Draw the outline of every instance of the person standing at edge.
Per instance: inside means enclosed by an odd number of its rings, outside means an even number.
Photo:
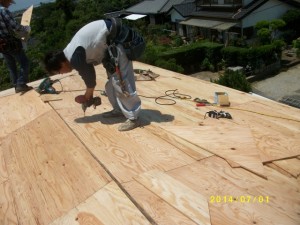
[[[117,54],[117,63],[120,70],[126,93],[120,90],[120,78],[116,72],[116,68],[112,69],[111,58],[108,49],[109,35],[114,33],[113,24],[110,19],[104,19],[91,22],[82,27],[73,37],[72,39],[63,51],[53,52],[48,53],[45,55],[44,62],[46,70],[51,74],[66,73],[70,72],[74,69],[78,71],[79,74],[85,82],[86,88],[85,94],[75,98],[75,101],[82,104],[90,100],[93,96],[94,89],[96,85],[96,74],[94,66],[95,65],[102,63],[107,72],[108,80],[105,86],[105,90],[109,100],[114,110],[102,114],[103,118],[108,118],[124,116],[128,119],[118,127],[118,131],[126,131],[134,129],[140,125],[138,116],[141,108],[141,101],[137,94],[132,61],[128,59],[122,45],[120,44],[115,45],[114,49]],[[116,37],[121,34],[121,32],[117,32]]]
[[[10,77],[12,83],[15,88],[16,93],[29,91],[33,87],[27,86],[29,69],[29,62],[27,57],[22,47],[20,50],[13,50],[5,52],[2,52],[5,61],[9,69]],[[4,39],[8,36],[16,34],[19,37],[27,37],[30,31],[30,26],[23,26],[16,22],[16,21],[13,17],[12,13],[7,8],[12,4],[16,3],[12,0],[0,0],[0,37]],[[18,76],[17,61],[20,65],[20,70]]]

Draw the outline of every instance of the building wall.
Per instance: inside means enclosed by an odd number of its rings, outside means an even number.
[[[156,20],[155,15],[149,15],[150,23],[151,25],[155,25],[156,24]]]
[[[170,14],[171,18],[171,22],[175,22],[185,20],[185,18],[180,15],[176,10],[171,10]]]
[[[254,11],[249,15],[243,19],[242,23],[242,27],[245,28],[253,26],[258,22],[264,20],[271,21],[269,20],[277,19],[281,18],[288,10],[295,8],[296,7],[291,6],[280,1],[274,0],[269,0],[268,2],[260,7]]]

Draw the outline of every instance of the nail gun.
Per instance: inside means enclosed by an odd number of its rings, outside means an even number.
[[[85,112],[87,108],[93,105],[94,109],[97,108],[95,107],[101,105],[102,101],[101,103],[101,98],[99,97],[94,97],[89,100],[83,103],[82,104],[82,109],[84,113],[85,116]]]
[[[48,77],[44,79],[40,84],[37,89],[37,93],[38,92],[41,94],[58,94],[58,93],[52,85],[57,82],[59,82],[59,80],[58,79],[54,80],[52,80]]]
[[[101,105],[102,101],[101,103],[101,98],[99,96],[90,98],[91,99],[87,100],[86,99],[84,95],[80,95],[76,97],[75,98],[75,102],[76,102],[82,105],[82,109],[84,113],[85,116],[85,110],[86,112],[87,108],[93,106],[94,108],[94,110],[97,106]]]

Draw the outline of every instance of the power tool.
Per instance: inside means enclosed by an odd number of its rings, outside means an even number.
[[[101,98],[99,96],[90,98],[90,99],[86,101],[85,97],[84,95],[80,95],[75,98],[75,102],[76,102],[82,105],[82,109],[84,113],[85,116],[85,112],[88,107],[93,106],[95,110],[96,106],[97,106],[101,105],[102,101],[101,103]]]
[[[52,85],[57,82],[59,82],[59,80],[58,79],[54,80],[52,80],[48,77],[44,79],[40,84],[37,89],[37,93],[38,92],[41,94],[58,94],[58,93]]]
[[[93,105],[94,109],[97,108],[95,107],[101,105],[102,101],[101,103],[101,98],[99,97],[94,97],[92,98],[87,101],[83,103],[82,104],[82,109],[85,115],[85,113],[86,109],[91,106]]]

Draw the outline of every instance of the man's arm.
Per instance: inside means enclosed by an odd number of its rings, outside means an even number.
[[[2,15],[10,28],[15,31],[27,32],[27,27],[25,26],[23,26],[16,21],[11,12],[7,9],[3,9],[2,11]]]
[[[88,100],[92,98],[93,98],[93,96],[94,88],[86,88],[86,90],[85,95],[84,95],[86,100]]]
[[[88,100],[93,97],[94,87],[95,89],[96,83],[96,76],[95,69],[93,65],[86,62],[86,56],[85,49],[82,47],[78,47],[73,54],[70,62],[73,68],[78,71],[78,72],[84,81],[86,85],[86,91],[84,95],[86,99],[87,100]]]

